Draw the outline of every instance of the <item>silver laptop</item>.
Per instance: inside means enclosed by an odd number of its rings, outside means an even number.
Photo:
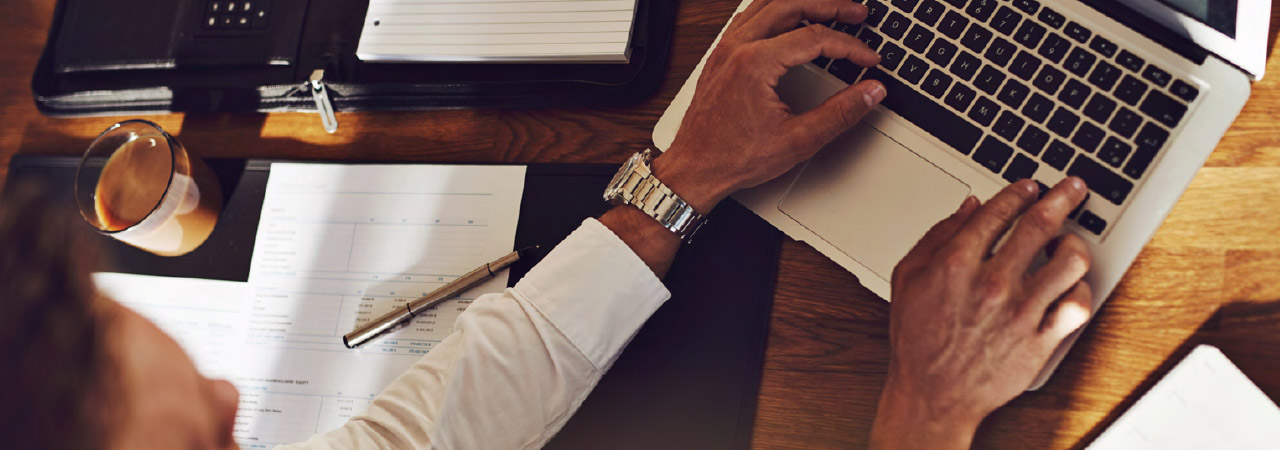
[[[798,111],[808,110],[849,84],[868,77],[885,83],[889,96],[865,121],[831,143],[812,160],[771,183],[737,194],[735,198],[797,240],[806,242],[857,276],[872,291],[888,300],[892,268],[933,224],[952,213],[969,194],[985,200],[1011,182],[1030,177],[1048,187],[1073,174],[1084,179],[1093,192],[1072,215],[1067,228],[1089,241],[1095,260],[1087,279],[1095,291],[1095,309],[1103,303],[1190,182],[1248,99],[1251,80],[1262,77],[1270,3],[1262,0],[861,0],[871,11],[864,25],[830,24],[833,28],[858,36],[882,56],[882,65],[865,70],[843,60],[819,59],[791,70],[777,88],[782,99]],[[665,150],[673,141],[702,69],[700,63],[653,131],[656,145]],[[1060,347],[1031,388],[1041,387],[1078,336],[1078,332]]]

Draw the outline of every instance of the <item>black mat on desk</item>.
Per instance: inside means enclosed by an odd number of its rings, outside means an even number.
[[[683,247],[665,281],[673,297],[653,315],[571,420],[546,448],[552,449],[732,449],[749,447],[768,329],[781,233],[741,206],[729,200],[715,210],[693,244]],[[246,281],[259,216],[270,168],[269,160],[211,160],[207,162],[220,178],[227,202],[214,231],[207,242],[192,253],[176,258],[157,257],[103,236],[99,239],[112,257],[112,271]],[[516,248],[536,244],[549,248],[563,239],[587,217],[597,216],[607,209],[599,195],[617,167],[609,165],[543,165],[529,165],[516,235]],[[66,208],[74,209],[71,187],[78,158],[17,155],[11,160],[8,184],[31,181],[42,182],[64,199]],[[512,267],[512,285],[537,261],[535,257]]]

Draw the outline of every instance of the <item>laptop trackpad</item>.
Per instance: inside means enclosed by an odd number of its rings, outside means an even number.
[[[894,266],[934,224],[951,214],[971,192],[968,186],[864,122],[837,138],[810,161],[777,205],[781,211],[885,280],[890,280]]]

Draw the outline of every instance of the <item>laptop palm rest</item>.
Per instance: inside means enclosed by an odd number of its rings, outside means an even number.
[[[778,204],[779,210],[886,281],[890,280],[894,266],[934,224],[953,213],[970,193],[969,186],[901,145],[865,122],[840,136],[809,161]]]

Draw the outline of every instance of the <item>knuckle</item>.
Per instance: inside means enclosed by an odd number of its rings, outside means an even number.
[[[953,249],[949,249],[943,252],[942,265],[942,269],[949,278],[953,278],[962,276],[968,272],[974,264],[972,260],[964,252]]]
[[[980,277],[976,286],[975,292],[981,305],[988,306],[993,306],[1005,299],[1009,284],[1005,277],[996,272],[989,272]]]
[[[1035,234],[1048,237],[1057,234],[1061,226],[1061,220],[1047,207],[1042,204],[1038,204],[1031,208],[1023,215],[1022,219],[1031,229]]]

